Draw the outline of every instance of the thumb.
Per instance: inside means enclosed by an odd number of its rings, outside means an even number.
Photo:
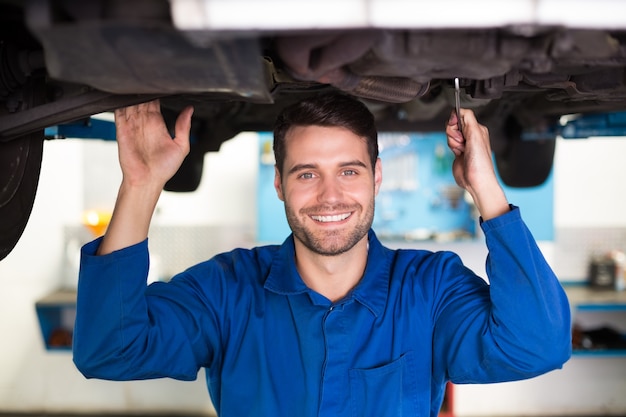
[[[467,130],[466,126],[470,127],[478,124],[475,114],[472,110],[468,109],[461,109],[461,115],[463,130]]]
[[[193,106],[188,106],[181,112],[177,118],[175,125],[175,140],[180,141],[189,142],[190,131],[191,127],[191,120],[194,110]]]

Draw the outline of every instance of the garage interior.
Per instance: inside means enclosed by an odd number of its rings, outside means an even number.
[[[120,177],[115,143],[95,140],[68,139],[46,142],[40,185],[31,219],[17,247],[0,265],[0,332],[3,340],[0,361],[0,415],[214,415],[202,372],[195,382],[160,380],[121,383],[86,379],[74,368],[66,334],[51,335],[51,326],[65,327],[71,337],[73,291],[76,287],[77,249],[95,235],[85,224],[85,214],[93,210],[104,214],[112,209]],[[626,349],[619,346],[594,346],[586,350],[592,330],[611,328],[623,338],[626,333],[626,292],[606,285],[590,289],[590,267],[595,257],[626,248],[626,195],[624,190],[626,137],[605,137],[580,140],[558,139],[554,168],[546,185],[525,191],[506,189],[511,201],[539,220],[529,226],[538,237],[541,248],[569,293],[575,327],[586,337],[564,368],[527,381],[486,385],[450,386],[443,415],[463,417],[486,416],[525,416],[626,415]],[[263,206],[272,196],[266,180],[272,163],[265,158],[267,133],[243,133],[223,145],[220,152],[206,154],[205,171],[198,191],[191,193],[165,193],[158,205],[150,242],[156,259],[152,279],[163,279],[187,266],[234,247],[249,247],[282,238],[262,235],[261,225],[268,223],[268,213],[276,213],[276,206]],[[484,275],[485,250],[479,235],[457,239],[399,241],[395,235],[385,245],[455,250],[477,273]],[[378,200],[377,210],[387,210],[389,202]]]

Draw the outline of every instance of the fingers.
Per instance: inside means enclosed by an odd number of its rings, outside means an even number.
[[[447,127],[457,127],[456,131],[457,129],[458,131],[457,115],[455,110],[453,109],[447,122]],[[461,111],[462,113],[464,109],[461,109]]]
[[[446,128],[447,140],[448,146],[451,150],[457,157],[461,155],[465,150],[465,138],[463,134],[458,127],[458,121],[456,111],[453,110],[448,120]],[[461,112],[465,111],[461,108]]]
[[[114,112],[115,117],[120,120],[129,120],[133,116],[143,113],[156,112],[160,112],[160,99],[156,99],[151,101],[147,102],[120,108],[116,109]]]
[[[145,111],[152,112],[160,112],[160,99],[156,99],[151,101],[144,103],[138,105],[138,110],[143,110],[145,107]]]
[[[125,114],[126,112],[126,108],[119,108],[114,110],[114,114],[115,118],[116,121],[121,120],[125,120],[126,118]]]
[[[468,140],[477,141],[489,141],[489,134],[487,128],[478,122],[473,111],[469,109],[461,109],[460,111],[462,120],[463,132],[459,131],[456,112],[452,111],[446,127],[446,132],[448,140],[448,145],[453,152],[458,156],[465,152]]]

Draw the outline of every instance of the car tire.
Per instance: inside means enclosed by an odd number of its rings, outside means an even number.
[[[20,137],[7,142],[0,143],[0,260],[4,259],[13,249],[22,235],[31,213],[35,199],[40,174],[43,152],[43,131]]]
[[[522,139],[523,127],[512,117],[508,117],[503,127],[497,131],[491,134],[492,138],[495,159],[497,171],[503,183],[508,186],[516,188],[526,188],[539,186],[545,182],[552,171],[556,142],[556,138],[551,138],[527,140]]]

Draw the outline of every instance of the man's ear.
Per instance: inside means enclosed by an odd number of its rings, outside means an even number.
[[[380,158],[378,158],[375,165],[374,173],[375,195],[375,196],[378,195],[379,190],[382,183],[382,163]]]
[[[284,197],[283,193],[281,180],[281,176],[277,167],[275,165],[275,170],[274,187],[277,193],[278,198],[282,201],[284,201]]]

